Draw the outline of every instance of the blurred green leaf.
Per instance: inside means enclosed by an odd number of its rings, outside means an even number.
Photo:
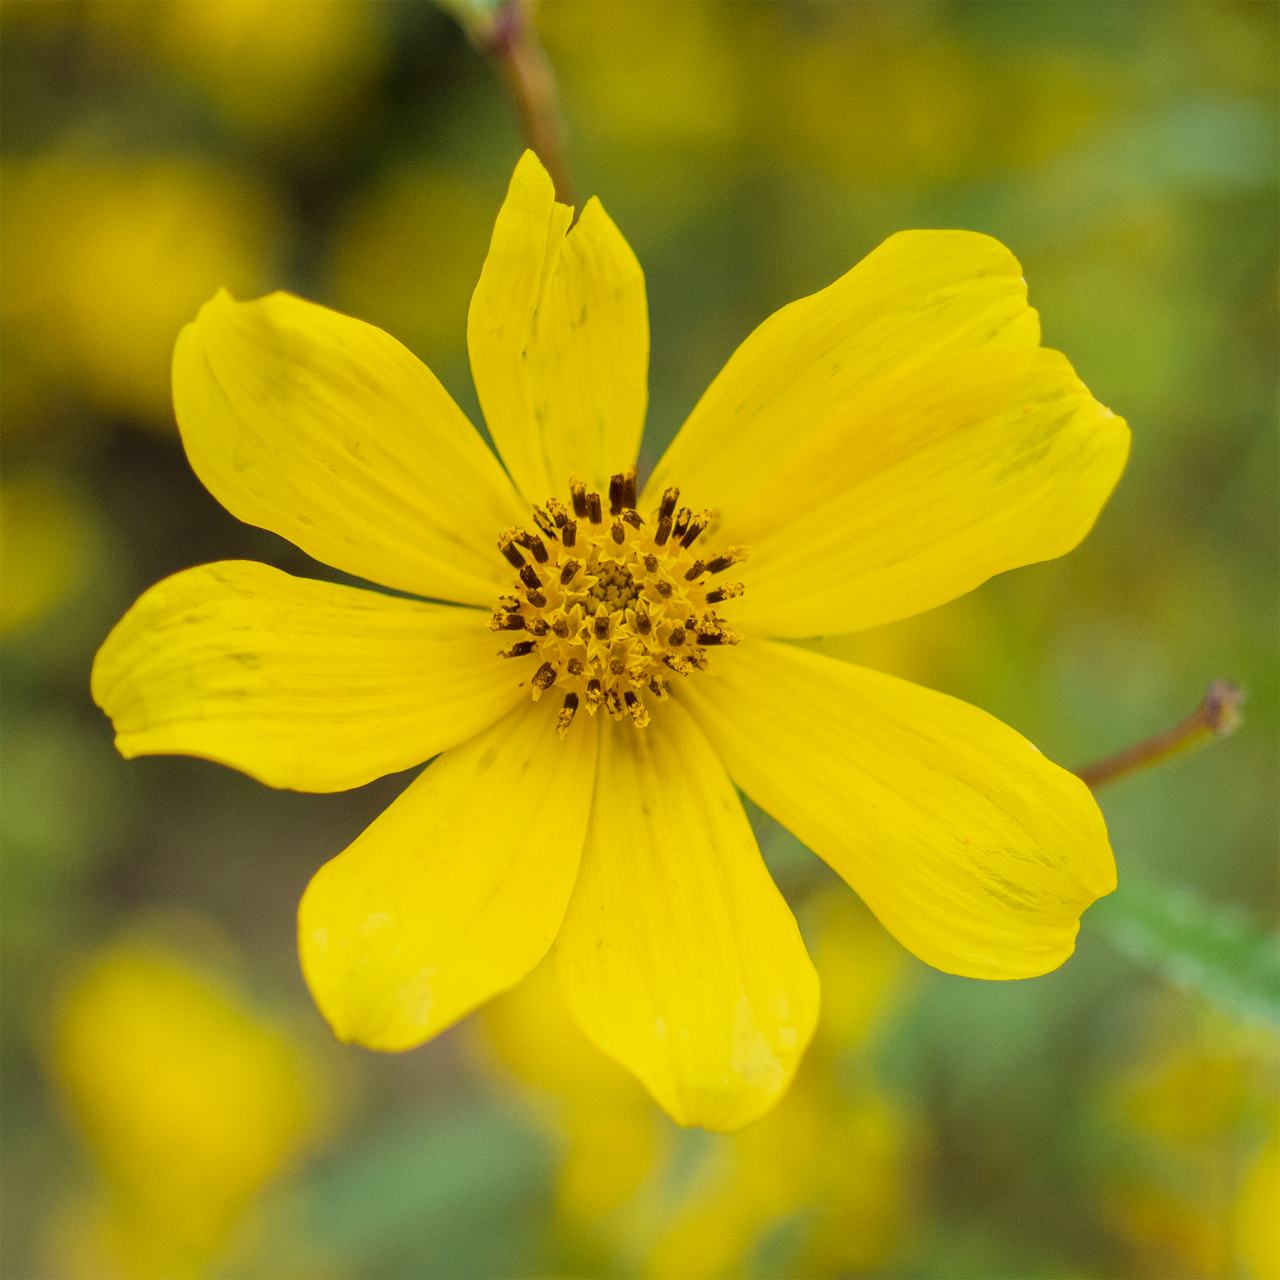
[[[1208,903],[1185,888],[1129,881],[1107,897],[1099,900],[1085,915],[1084,923],[1107,939],[1116,950],[1188,993],[1201,997],[1231,1017],[1280,1026],[1280,938],[1252,927],[1237,913]]]
[[[529,1252],[531,1214],[519,1211],[538,1199],[549,1179],[552,1154],[545,1140],[496,1107],[470,1104],[447,1116],[435,1110],[406,1117],[365,1139],[358,1148],[326,1161],[314,1174],[309,1189],[308,1237],[327,1253],[359,1266],[376,1257],[388,1274],[398,1276],[495,1276],[509,1274]]]

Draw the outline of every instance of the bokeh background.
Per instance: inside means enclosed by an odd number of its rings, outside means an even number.
[[[282,794],[198,759],[119,760],[87,690],[93,651],[136,595],[164,575],[214,558],[253,557],[300,574],[336,577],[272,535],[237,523],[204,492],[184,462],[166,377],[175,331],[220,284],[243,297],[283,287],[382,325],[424,358],[478,422],[463,340],[468,301],[521,139],[499,76],[446,13],[421,0],[7,0],[0,9],[0,429],[3,443],[2,1196],[0,1271],[6,1277],[899,1277],[903,1278],[1280,1277],[1277,1069],[1277,12],[1271,0],[546,1],[537,20],[561,88],[578,199],[598,193],[645,267],[654,337],[645,465],[651,465],[737,342],[779,305],[824,286],[897,228],[963,226],[1000,236],[1022,260],[1046,336],[1135,432],[1130,470],[1088,541],[1065,560],[1014,572],[929,615],[820,646],[968,699],[1008,721],[1069,768],[1154,732],[1189,711],[1214,676],[1245,685],[1248,717],[1237,736],[1104,792],[1122,889],[1086,914],[1077,954],[1052,976],[996,985],[934,973],[903,951],[822,864],[762,814],[752,814],[767,858],[799,918],[824,980],[824,1019],[795,1087],[772,1115],[732,1137],[678,1129],[572,1028],[549,968],[423,1049],[385,1056],[334,1043],[308,997],[295,961],[294,910],[305,883],[401,790],[405,774],[338,796]]]

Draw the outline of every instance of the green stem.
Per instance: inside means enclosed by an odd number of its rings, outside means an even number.
[[[1075,771],[1091,790],[1095,790],[1201,744],[1211,738],[1229,736],[1240,725],[1243,694],[1239,687],[1230,681],[1216,680],[1210,686],[1199,706],[1182,721],[1161,733]]]

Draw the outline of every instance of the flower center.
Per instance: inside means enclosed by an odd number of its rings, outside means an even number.
[[[523,633],[499,655],[507,659],[536,654],[541,660],[530,683],[534,701],[553,687],[564,691],[556,732],[563,738],[582,704],[591,716],[603,704],[616,720],[628,713],[638,729],[649,723],[645,694],[665,701],[670,678],[707,669],[707,649],[742,639],[712,607],[744,592],[743,583],[717,584],[714,577],[746,557],[746,549],[734,546],[712,556],[695,546],[716,513],[677,508],[679,489],[669,488],[648,521],[637,512],[635,467],[611,478],[607,514],[599,493],[589,492],[576,476],[569,481],[570,508],[553,498],[531,510],[538,533],[515,527],[502,532],[497,547],[515,571],[516,594],[501,597],[490,624],[493,630]]]

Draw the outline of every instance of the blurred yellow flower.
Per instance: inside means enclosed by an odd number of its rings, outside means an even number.
[[[253,1195],[297,1158],[323,1125],[326,1103],[315,1068],[299,1045],[248,1007],[222,979],[152,941],[137,939],[121,943],[97,955],[61,994],[53,1033],[52,1066],[102,1174],[100,1193],[59,1223],[57,1248],[63,1266],[74,1275],[164,1280],[200,1275],[224,1248]]]
[[[174,402],[188,457],[201,480],[235,516],[272,529],[337,569],[454,607],[295,578],[247,561],[198,567],[157,584],[125,617],[98,652],[92,686],[126,756],[175,751],[229,763],[272,785],[328,792],[439,756],[380,819],[311,881],[300,908],[300,956],[313,993],[339,1037],[390,1050],[418,1044],[530,971],[554,940],[570,1007],[588,1038],[630,1069],[678,1122],[731,1130],[767,1111],[793,1076],[817,1017],[818,983],[789,910],[766,873],[734,784],[832,864],[906,947],[946,971],[994,979],[1043,974],[1071,954],[1081,911],[1115,882],[1103,819],[1086,788],[999,721],[963,703],[780,641],[865,628],[932,608],[1008,568],[1064,554],[1088,532],[1127,457],[1128,428],[1090,396],[1061,354],[1043,349],[1017,261],[997,241],[967,232],[901,232],[822,292],[782,309],[747,338],[706,393],[638,498],[634,468],[647,400],[648,325],[643,276],[627,244],[594,198],[574,225],[537,158],[526,152],[514,175],[469,312],[468,343],[476,389],[505,471],[427,369],[381,330],[282,294],[243,304],[220,292],[181,334],[174,357]]]
[[[251,291],[263,281],[277,219],[270,200],[247,179],[235,173],[172,163],[109,167],[63,157],[7,166],[2,174],[6,232],[0,244],[0,266],[4,279],[0,313],[7,385],[3,417],[6,441],[43,429],[49,401],[80,395],[109,413],[125,414],[146,424],[172,429],[170,368],[173,333],[219,283]]]
[[[41,618],[70,592],[89,565],[93,543],[92,522],[80,499],[66,482],[48,474],[32,474],[0,484],[0,581],[4,581],[0,599],[0,636],[5,636]]]
[[[718,1277],[753,1273],[752,1256],[774,1238],[785,1255],[767,1274],[834,1275],[866,1272],[885,1260],[900,1225],[914,1137],[912,1121],[870,1076],[863,1050],[875,1026],[903,995],[904,953],[851,895],[828,892],[807,907],[816,968],[828,994],[815,1039],[791,1089],[769,1115],[703,1152],[696,1165],[631,1077],[586,1040],[573,1022],[552,965],[545,962],[512,991],[489,1003],[484,1012],[485,1041],[527,1088],[524,1092],[565,1146],[556,1193],[569,1270],[574,1274],[629,1273],[628,1258],[651,1276]]]
[[[487,251],[487,223],[493,207],[484,192],[462,178],[444,173],[402,170],[391,175],[343,218],[338,228],[330,267],[329,292],[336,309],[362,317],[395,334],[418,355],[440,357],[464,350],[467,309],[474,283]]]
[[[160,6],[145,1],[142,6],[155,25],[153,37],[157,50],[168,62],[207,90],[231,123],[247,132],[285,138],[326,123],[329,131],[343,127],[343,113],[379,66],[376,5],[367,0],[224,0],[173,0]],[[107,0],[99,6],[108,11],[118,7],[118,0]]]

